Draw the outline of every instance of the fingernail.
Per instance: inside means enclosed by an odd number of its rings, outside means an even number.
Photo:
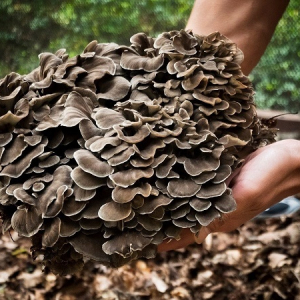
[[[211,233],[208,227],[201,227],[201,228],[198,233],[194,235],[194,240],[197,244],[201,244],[210,233]]]

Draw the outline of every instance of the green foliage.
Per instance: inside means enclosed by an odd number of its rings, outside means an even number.
[[[27,73],[38,65],[38,54],[47,51],[54,52],[61,48],[66,48],[70,56],[80,53],[91,40],[98,40],[98,42],[114,42],[128,45],[130,36],[135,33],[142,32],[155,36],[164,31],[184,28],[195,0],[63,0],[52,0],[46,2],[42,0],[0,0],[0,7],[1,22],[0,31],[0,50],[2,54],[0,62],[0,78],[12,71],[18,72],[22,74]],[[300,0],[293,0],[280,23],[272,40],[261,61],[251,75],[256,91],[256,100],[259,107],[266,108],[283,109],[291,111],[300,110],[300,25],[299,21],[300,7]]]
[[[270,44],[260,62],[254,70],[251,75],[256,91],[256,101],[259,107],[291,111],[300,111],[300,25],[299,21],[300,13],[300,0],[292,0],[282,19],[278,25],[275,33]]]
[[[41,51],[41,49],[47,49],[50,37],[47,28],[51,28],[52,34],[53,35],[59,30],[59,26],[52,17],[52,13],[59,7],[61,1],[51,1],[47,7],[43,1],[17,0],[1,0],[0,5],[1,24],[0,31],[0,37],[1,41],[0,46],[0,50],[2,54],[0,65],[0,76],[12,71],[27,72],[34,66],[37,64],[37,56]]]
[[[100,42],[115,42],[121,44],[130,44],[129,39],[132,34],[139,32],[144,32],[150,35],[156,35],[163,31],[184,28],[194,1],[190,0],[118,0],[76,0],[50,1],[46,2],[42,0],[0,0],[0,7],[1,22],[0,33],[1,42],[0,49],[2,56],[0,64],[0,78],[11,71],[27,73],[38,64],[38,54],[47,51],[54,52],[58,49],[65,48],[71,56],[80,53],[89,42],[96,39]]]

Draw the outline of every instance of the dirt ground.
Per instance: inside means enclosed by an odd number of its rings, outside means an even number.
[[[193,245],[184,250],[174,251],[160,254],[153,260],[141,260],[117,269],[108,268],[94,262],[88,262],[80,273],[71,276],[59,277],[51,273],[44,272],[41,265],[30,258],[30,241],[19,237],[13,232],[1,237],[0,244],[0,299],[11,300],[88,300],[92,299],[107,300],[166,300],[237,299],[268,299],[272,300],[283,299],[300,299],[300,261],[300,212],[292,217],[285,217],[269,220],[258,220],[249,222],[238,230],[229,234],[220,233],[209,236],[203,245]]]

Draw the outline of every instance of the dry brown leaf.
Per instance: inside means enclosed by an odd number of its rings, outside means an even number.
[[[25,288],[32,288],[37,286],[37,285],[42,283],[44,279],[42,275],[43,274],[41,270],[40,269],[36,269],[33,273],[26,273],[24,272],[19,275],[18,275],[17,279],[21,281]]]
[[[191,300],[192,298],[192,297],[189,291],[183,287],[177,287],[171,291],[171,295],[177,300],[177,299],[180,300]]]
[[[285,265],[290,265],[292,262],[288,257],[287,255],[280,253],[272,252],[274,253],[269,254],[268,258],[269,260],[269,266],[272,268],[279,268],[284,266]]]
[[[8,282],[10,277],[11,276],[16,272],[17,272],[19,268],[17,267],[19,266],[12,266],[14,267],[10,267],[3,271],[0,271],[0,284],[2,284]]]
[[[151,279],[157,290],[158,291],[161,293],[165,293],[167,291],[168,287],[168,286],[165,282],[157,273],[153,271],[152,273],[151,271]]]

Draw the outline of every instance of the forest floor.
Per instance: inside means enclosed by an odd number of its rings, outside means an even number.
[[[229,234],[221,233],[210,235],[202,245],[193,245],[184,250],[172,251],[165,253],[158,254],[156,258],[151,260],[140,260],[117,269],[108,268],[94,262],[88,262],[80,273],[64,277],[60,277],[48,272],[43,272],[42,266],[31,259],[30,250],[30,243],[28,239],[19,238],[14,232],[2,236],[0,242],[0,299],[11,300],[97,300],[171,300],[234,299],[258,299],[269,300],[285,299],[289,300],[300,299],[300,212],[291,217],[283,217],[275,219],[250,221],[239,229]]]

